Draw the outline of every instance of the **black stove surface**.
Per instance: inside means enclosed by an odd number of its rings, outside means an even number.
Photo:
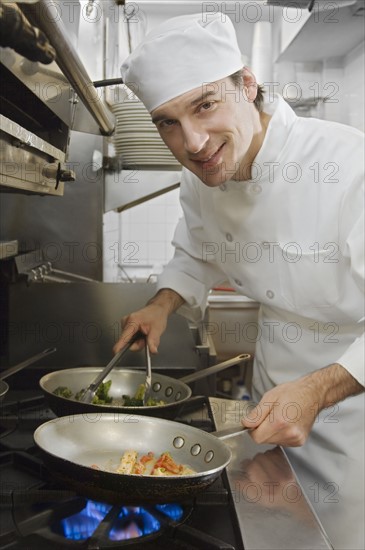
[[[183,549],[187,550],[222,549],[242,550],[243,546],[225,472],[208,489],[188,501],[165,505],[161,496],[161,506],[112,506],[107,503],[91,501],[60,485],[44,465],[39,451],[33,440],[33,432],[41,424],[55,417],[42,396],[36,391],[9,392],[2,404],[0,418],[0,490],[1,504],[0,549],[48,549],[77,548],[91,550],[110,548]],[[209,408],[208,400],[203,398],[195,401],[180,412],[182,418],[176,419],[208,431],[215,430]]]

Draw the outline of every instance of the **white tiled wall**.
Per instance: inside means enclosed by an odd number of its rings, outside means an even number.
[[[276,64],[276,77],[279,83],[294,81],[299,85],[302,93],[302,98],[326,97],[329,99],[324,102],[320,101],[316,106],[309,109],[297,110],[298,116],[312,116],[350,125],[364,131],[364,99],[365,95],[364,84],[364,68],[365,64],[364,41],[345,56],[325,59],[321,62],[311,63],[302,63],[288,62]]]
[[[365,95],[364,84],[364,67],[365,63],[364,54],[364,42],[340,59],[327,60],[323,65],[323,71],[322,75],[324,86],[327,86],[327,91],[332,97],[332,101],[324,103],[323,110],[323,118],[347,124],[364,132],[364,99]]]
[[[179,201],[179,189],[170,192],[160,196],[120,213],[110,212],[104,216],[104,282],[114,282],[126,280],[139,280],[146,281],[148,277],[159,273],[172,256],[174,251],[171,242],[177,222],[182,213]]]
[[[329,98],[326,102],[322,104],[323,118],[329,120],[346,124],[346,104],[344,92],[343,65],[344,58],[334,58],[323,61],[322,78],[322,92],[323,96]]]
[[[344,92],[345,98],[347,123],[363,131],[364,131],[364,120],[365,116],[364,111],[364,99],[365,95],[364,82],[365,51],[364,42],[349,53],[344,60]]]

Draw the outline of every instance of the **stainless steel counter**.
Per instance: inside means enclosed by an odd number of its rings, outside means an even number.
[[[241,531],[245,550],[320,550],[333,548],[318,518],[312,508],[282,448],[271,445],[256,445],[246,430],[236,435],[228,437],[224,441],[232,450],[232,460],[226,470],[233,497],[237,518]],[[209,398],[217,430],[241,426],[240,419],[251,404],[246,401],[237,401],[215,398]]]

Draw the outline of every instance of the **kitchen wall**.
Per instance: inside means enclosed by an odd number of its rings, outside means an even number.
[[[182,213],[178,198],[179,190],[174,190],[120,213],[111,211],[104,215],[104,264],[103,277],[104,281],[112,282],[133,280],[134,281],[147,281],[149,276],[157,274],[173,255],[173,249],[171,242],[176,224]]]
[[[340,2],[329,3],[327,10],[319,11],[315,9],[310,17],[306,9],[300,12],[296,9],[286,9],[273,21],[272,44],[273,58],[275,62],[274,81],[279,82],[279,90],[285,94],[285,83],[292,82],[298,85],[301,99],[319,99],[317,105],[307,105],[297,109],[298,114],[304,116],[312,116],[351,125],[363,131],[364,127],[364,13],[361,2],[353,0],[352,5],[348,7]],[[295,96],[295,86],[290,89]]]
[[[365,56],[364,41],[345,57],[343,65],[343,87],[345,91],[345,100],[343,104],[345,113],[344,118],[344,122],[363,131],[365,130],[364,125],[365,118],[364,109],[364,103],[365,91],[364,84],[365,80],[364,76]]]
[[[320,62],[300,62],[278,63],[276,67],[276,78],[282,78],[282,83],[290,81],[297,82],[300,86],[304,97],[313,98],[315,93],[330,96],[330,101],[318,102],[315,106],[296,109],[298,116],[312,116],[349,125],[364,132],[364,99],[365,95],[364,82],[364,73],[365,59],[364,41],[344,56],[324,59]]]

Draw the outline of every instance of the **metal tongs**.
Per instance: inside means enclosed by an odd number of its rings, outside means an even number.
[[[91,403],[99,387],[103,381],[117,363],[134,342],[142,338],[145,338],[146,357],[147,363],[146,372],[145,391],[143,401],[144,406],[150,394],[151,388],[151,381],[152,377],[151,372],[151,364],[149,351],[147,343],[147,339],[144,334],[139,331],[138,330],[97,376],[83,392],[78,400],[84,403]]]
[[[146,365],[145,391],[143,397],[143,406],[146,406],[148,400],[150,396],[152,383],[152,372],[150,354],[147,342],[147,338],[146,336],[145,343]]]

